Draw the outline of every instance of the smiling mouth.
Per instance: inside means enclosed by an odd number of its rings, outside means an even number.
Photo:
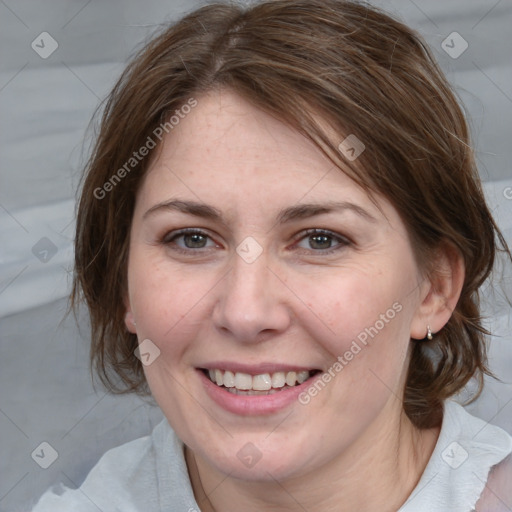
[[[218,386],[233,394],[240,395],[271,395],[300,385],[320,373],[320,370],[300,371],[294,371],[267,373],[256,375],[238,372],[234,373],[228,370],[212,369],[202,369],[203,373],[207,376],[209,380]]]

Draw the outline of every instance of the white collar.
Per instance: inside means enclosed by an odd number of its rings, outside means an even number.
[[[485,486],[490,469],[512,452],[512,437],[502,429],[471,415],[460,404],[448,399],[444,404],[443,422],[437,443],[425,470],[418,484],[406,502],[397,512],[472,512]]]

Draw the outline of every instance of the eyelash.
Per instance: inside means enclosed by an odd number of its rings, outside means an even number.
[[[352,242],[347,238],[328,230],[316,228],[306,230],[295,237],[295,244],[305,239],[314,235],[323,235],[331,238],[338,242],[338,243],[335,247],[327,249],[308,249],[316,254],[328,255],[338,251],[352,244]],[[167,246],[172,246],[172,250],[184,254],[190,255],[195,252],[202,251],[209,248],[189,248],[185,249],[178,246],[174,243],[177,239],[186,235],[199,235],[207,238],[213,241],[208,233],[196,228],[185,228],[175,232],[168,233],[162,238],[161,243]]]

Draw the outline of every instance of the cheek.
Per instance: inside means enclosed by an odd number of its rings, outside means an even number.
[[[381,406],[391,392],[400,395],[400,388],[407,366],[407,353],[409,342],[410,325],[414,308],[414,298],[411,291],[415,267],[402,261],[400,266],[388,264],[386,272],[353,267],[348,271],[338,273],[337,278],[315,280],[315,284],[304,282],[302,289],[307,297],[307,304],[315,313],[308,316],[310,320],[301,324],[307,327],[310,337],[321,345],[331,363],[329,369],[330,389],[335,395],[334,402],[345,405],[339,410],[352,410],[354,417],[358,417],[362,405],[368,408],[368,412]]]
[[[310,311],[310,327],[312,334],[321,332],[325,334],[325,342],[332,346],[330,352],[335,351],[339,354],[349,349],[352,340],[358,340],[363,343],[374,338],[379,334],[396,333],[405,318],[404,311],[404,300],[407,294],[406,289],[407,275],[402,279],[393,278],[392,271],[380,274],[369,274],[361,270],[357,271],[353,270],[340,272],[338,276],[326,276],[325,280],[316,279],[314,283],[304,282],[300,288]],[[320,323],[321,330],[317,331]]]
[[[174,355],[166,361],[179,361],[175,356],[184,350],[188,342],[196,331],[199,324],[197,317],[199,312],[203,312],[208,302],[208,294],[215,284],[215,277],[194,269],[184,272],[172,267],[167,263],[160,263],[149,264],[144,254],[131,258],[128,274],[128,278],[131,302],[137,321],[137,329],[139,337],[148,338],[156,344],[162,353]]]

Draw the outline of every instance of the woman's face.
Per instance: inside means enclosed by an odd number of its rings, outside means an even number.
[[[135,320],[147,380],[157,402],[177,434],[201,460],[221,472],[247,479],[285,478],[304,474],[332,461],[381,426],[390,424],[400,411],[411,336],[420,338],[426,327],[420,320],[418,311],[425,292],[406,231],[394,207],[379,197],[380,212],[364,191],[324,157],[309,140],[227,91],[197,97],[198,105],[168,133],[158,159],[153,162],[138,192],[132,227],[128,271],[127,317]]]

